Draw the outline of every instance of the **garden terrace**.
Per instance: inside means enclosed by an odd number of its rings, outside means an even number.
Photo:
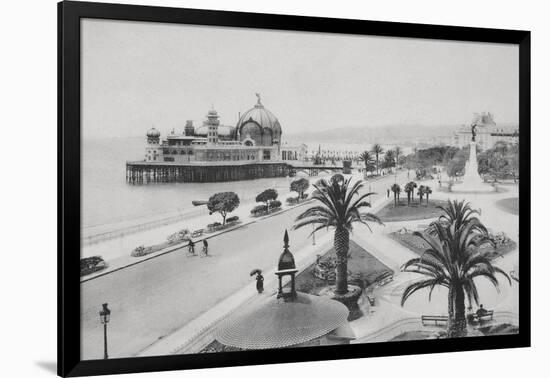
[[[415,235],[411,232],[403,232],[398,231],[389,234],[389,236],[407,248],[420,255],[422,255],[429,246],[423,239]],[[501,233],[496,235],[491,235],[491,238],[495,241],[496,247],[489,257],[493,258],[500,257],[515,249],[517,245],[513,240],[507,238],[503,239]],[[483,245],[482,249],[490,250],[494,248],[489,245]]]
[[[348,273],[349,271],[348,282],[351,284],[357,285],[364,288],[374,283],[380,277],[393,273],[393,271],[352,240],[350,239],[348,265]],[[297,291],[318,295],[321,290],[334,283],[334,281],[319,278],[314,275],[314,271],[316,263],[307,267],[296,276],[295,283]],[[336,258],[336,253],[333,247],[319,258],[322,262],[330,258]]]

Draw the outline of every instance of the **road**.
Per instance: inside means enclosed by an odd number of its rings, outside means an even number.
[[[253,280],[248,273],[256,267],[266,271],[274,267],[282,250],[284,229],[289,229],[290,249],[297,251],[312,242],[307,237],[312,229],[290,231],[296,216],[304,210],[302,206],[209,239],[210,258],[187,257],[185,249],[170,253],[81,284],[82,302],[81,306],[82,338],[81,355],[83,359],[103,358],[103,330],[98,314],[102,303],[108,303],[111,310],[111,320],[108,326],[109,358],[132,356],[162,337],[170,334]],[[370,184],[371,190],[386,195],[386,190],[395,180],[394,176],[388,176]]]

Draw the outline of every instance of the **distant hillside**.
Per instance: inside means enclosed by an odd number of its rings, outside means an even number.
[[[304,141],[326,143],[330,142],[343,143],[386,143],[390,144],[412,142],[435,138],[451,137],[452,133],[460,127],[460,125],[445,125],[437,126],[415,125],[391,125],[391,126],[352,128],[338,128],[313,132],[306,132],[289,134],[285,135],[285,140],[300,141]]]

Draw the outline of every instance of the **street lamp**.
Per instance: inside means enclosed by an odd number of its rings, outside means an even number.
[[[108,304],[107,303],[103,303],[105,304],[102,304],[102,310],[99,312],[101,324],[105,325],[104,326],[104,359],[108,359],[107,346],[107,323],[109,323],[111,310],[107,308]]]

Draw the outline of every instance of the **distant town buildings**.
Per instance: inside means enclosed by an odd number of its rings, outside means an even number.
[[[455,146],[462,147],[469,145],[472,137],[471,126],[475,124],[476,126],[476,141],[482,149],[492,148],[497,141],[501,141],[513,143],[517,142],[519,137],[519,127],[501,126],[497,125],[493,118],[493,115],[489,112],[483,112],[481,113],[475,113],[472,121],[470,125],[464,125],[454,133],[453,137]]]

